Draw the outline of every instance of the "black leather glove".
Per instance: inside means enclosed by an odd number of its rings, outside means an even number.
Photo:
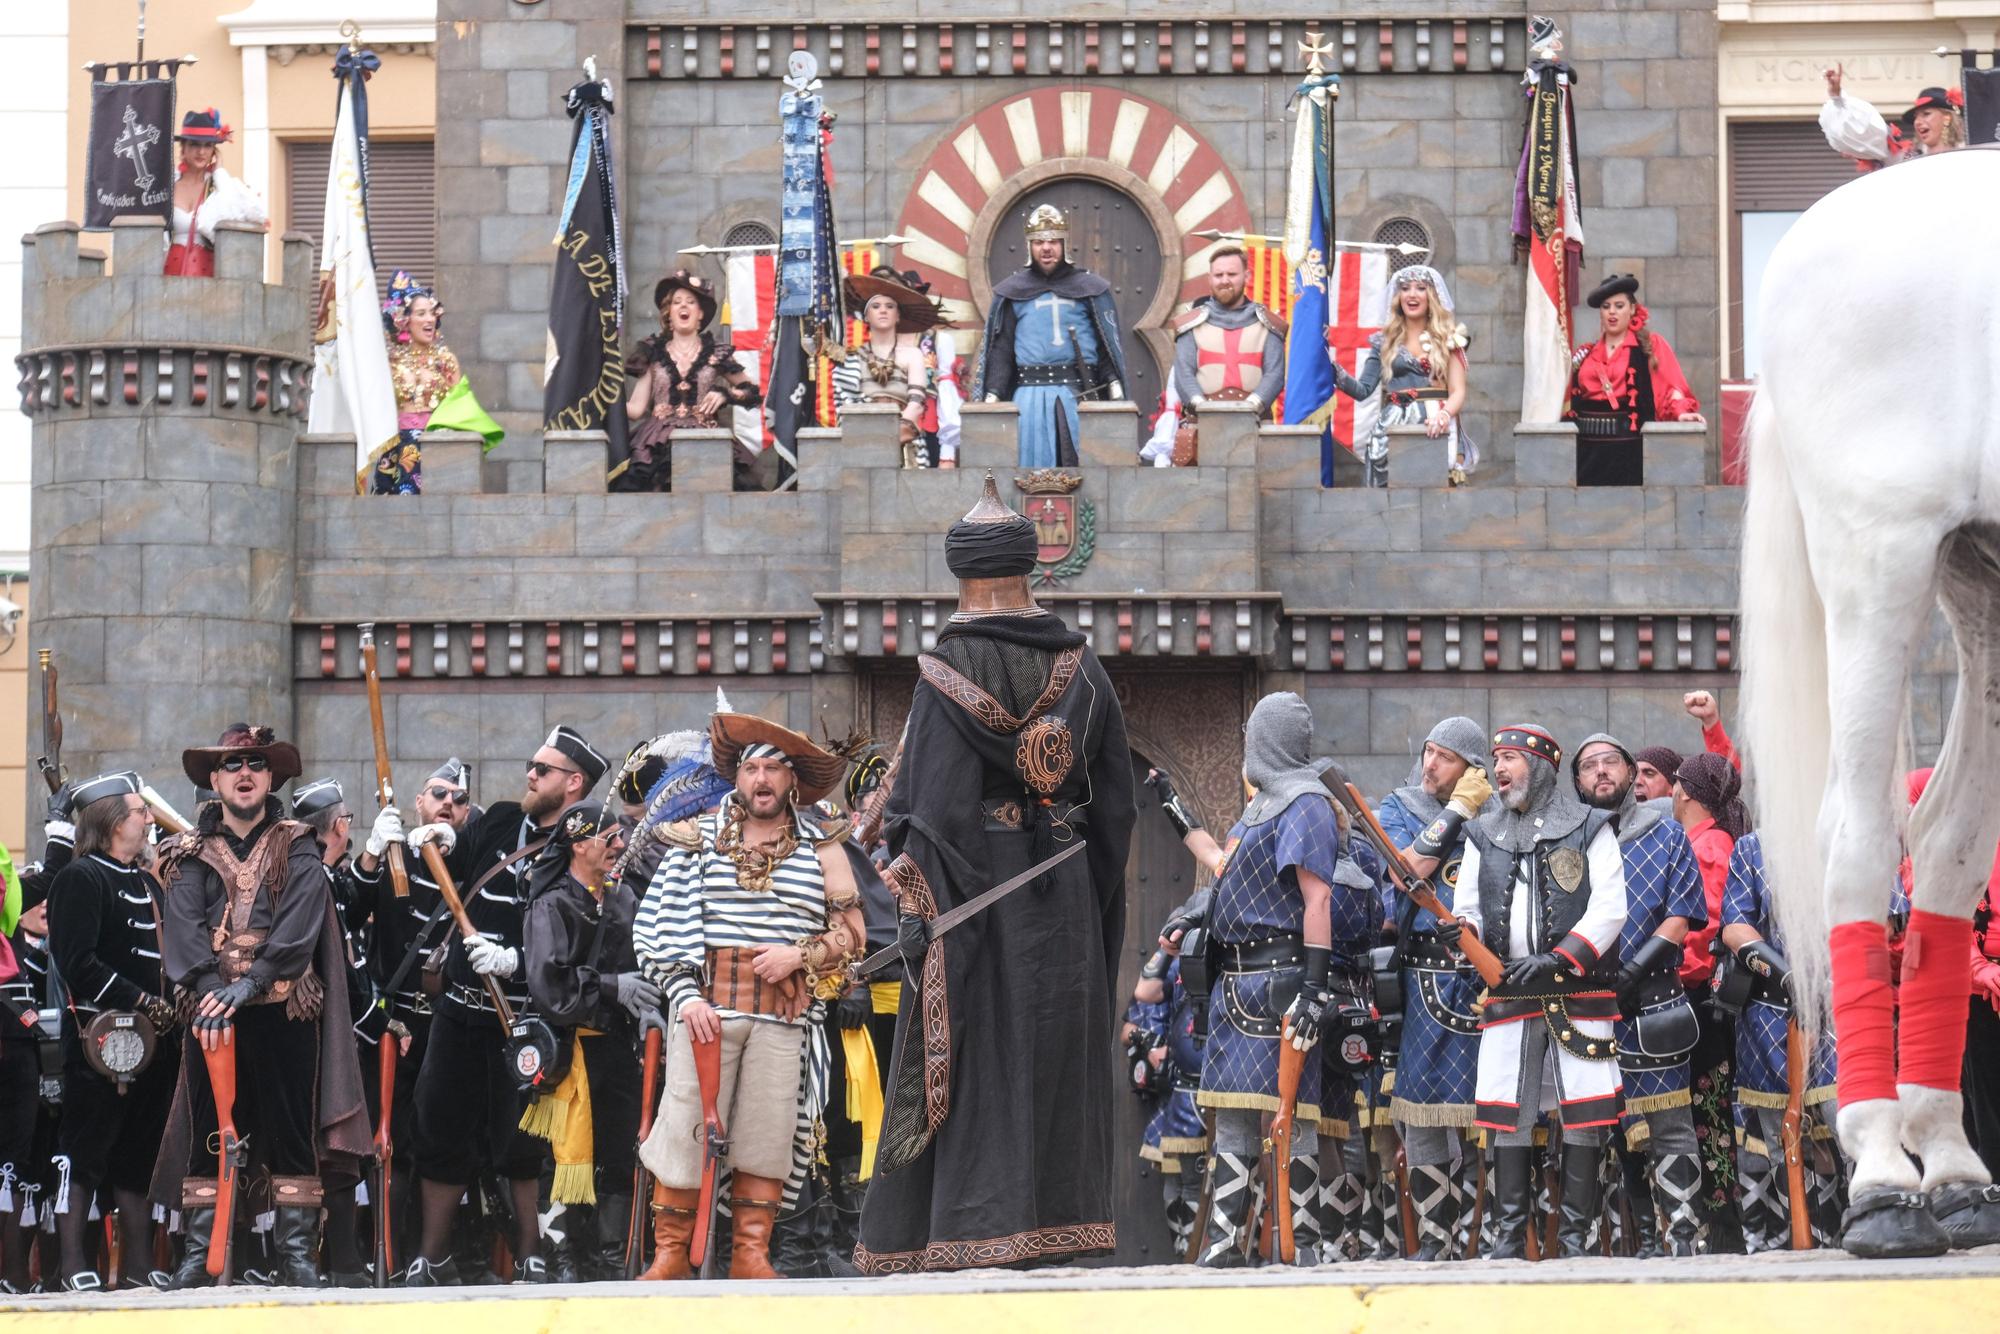
[[[1763,978],[1774,980],[1782,987],[1788,1004],[1793,1001],[1792,972],[1788,960],[1767,940],[1759,939],[1745,944],[1736,953],[1737,961],[1751,972]]]
[[[834,1020],[838,1028],[851,1031],[865,1028],[871,1019],[873,1012],[872,1000],[864,984],[838,1001],[834,1009]]]
[[[50,822],[71,823],[74,817],[74,785],[66,781],[48,797],[46,820]]]
[[[1449,922],[1439,921],[1435,929],[1435,933],[1440,943],[1451,949],[1457,949],[1463,936],[1468,929],[1462,921],[1455,919]],[[1472,935],[1477,936],[1476,930]]]
[[[1550,982],[1557,972],[1571,967],[1567,961],[1552,951],[1527,956],[1507,962],[1503,970],[1502,983],[1509,987],[1521,987]]]
[[[1142,966],[1139,976],[1143,980],[1162,980],[1166,977],[1172,958],[1163,950],[1156,949]]]
[[[928,921],[911,913],[904,913],[899,915],[898,946],[905,964],[913,979],[923,965],[931,935]]]
[[[1307,945],[1305,949],[1305,974],[1299,995],[1285,1013],[1285,1020],[1292,1046],[1298,1051],[1310,1050],[1319,1040],[1325,1018],[1331,1006],[1331,995],[1327,983],[1330,967],[1331,951],[1328,947]]]
[[[247,975],[208,993],[207,999],[212,1001],[212,1007],[199,1007],[190,1025],[195,1032],[218,1032],[228,1028],[233,1021],[233,1013],[257,998],[264,990],[257,981]],[[205,1008],[218,1008],[229,1013],[204,1013]]]
[[[1683,952],[1680,944],[1659,936],[1649,936],[1621,965],[1615,986],[1621,998],[1630,994],[1644,978],[1666,971],[1668,967],[1676,965]]]
[[[1194,892],[1164,923],[1160,932],[1160,938],[1178,942],[1185,939],[1187,933],[1204,926],[1212,908],[1215,892],[1212,884]]]
[[[1184,839],[1188,834],[1202,826],[1178,795],[1169,777],[1163,772],[1150,769],[1145,782],[1159,800],[1162,809],[1180,837]]]

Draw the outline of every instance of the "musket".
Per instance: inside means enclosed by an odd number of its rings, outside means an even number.
[[[718,1038],[706,1041],[695,1039],[691,1043],[700,1094],[703,1119],[703,1163],[698,1201],[689,1249],[689,1263],[704,1279],[715,1277],[715,1249],[713,1245],[718,1201],[719,1176],[728,1152],[728,1139],[718,1108],[720,1077],[720,1043]]]
[[[374,1169],[375,1182],[371,1194],[373,1206],[375,1255],[374,1287],[386,1287],[393,1260],[392,1214],[392,1121],[399,1039],[392,1028],[385,1028],[378,1039],[378,1069],[379,1109],[377,1133],[375,1139],[376,1161]]]
[[[206,1272],[224,1286],[230,1285],[233,1259],[233,1215],[240,1191],[244,1147],[234,1122],[234,1106],[236,1099],[236,1074],[233,1026],[224,1030],[224,1040],[213,1046],[202,1044],[203,1057],[211,1084],[218,1122],[218,1191],[205,1266]]]
[[[1295,1262],[1296,1252],[1290,1188],[1291,1148],[1297,1098],[1307,1051],[1297,1049],[1290,1039],[1292,1026],[1286,1022],[1279,1038],[1278,1091],[1279,1106],[1272,1118],[1268,1142],[1270,1170],[1268,1177],[1273,1258],[1276,1262],[1289,1265]]]
[[[1069,847],[969,900],[935,917],[929,924],[930,939],[934,941],[967,919],[982,911],[1021,886],[1039,877],[1086,848],[1087,842],[1080,839]],[[901,959],[900,945],[892,944],[869,956],[857,966],[858,977],[869,977]]]
[[[1184,1259],[1186,1263],[1197,1263],[1205,1233],[1206,1223],[1213,1200],[1214,1174],[1213,1148],[1215,1135],[1215,1113],[1213,1108],[1204,1108],[1202,1112],[1205,1143],[1208,1147],[1204,1159],[1206,1168],[1195,1225],[1190,1235]]]
[[[1379,822],[1368,802],[1355,784],[1346,783],[1341,801],[1384,861],[1385,868],[1397,890],[1434,915],[1441,924],[1456,924],[1459,919],[1441,903],[1434,886],[1427,880],[1410,876],[1401,858],[1401,854]],[[1457,948],[1474,967],[1488,988],[1499,984],[1502,971],[1501,961],[1474,932],[1460,936]]]
[[[377,783],[378,809],[394,805],[392,773],[384,723],[377,655],[373,637],[374,623],[359,623],[360,650],[371,721]],[[385,849],[395,898],[405,898],[410,894],[403,844],[392,843]]]
[[[642,1269],[644,1226],[647,1204],[651,1193],[647,1186],[647,1168],[635,1153],[632,1201],[625,1258],[625,1278],[634,1280]],[[657,1094],[662,1054],[662,1031],[655,1027],[647,1031],[643,1058],[638,1143],[642,1145],[650,1135],[655,1117]]]
[[[58,708],[58,671],[51,663],[51,650],[43,647],[37,654],[42,675],[43,691],[44,754],[38,758],[37,765],[51,794],[58,792],[66,780],[61,758],[63,729]]]
[[[1398,1198],[1399,1215],[1402,1227],[1404,1258],[1411,1258],[1420,1249],[1414,1208],[1409,1188],[1407,1161],[1404,1151],[1399,1148],[1395,1159],[1394,1177]]]
[[[1790,1239],[1792,1250],[1812,1249],[1812,1241],[1803,1156],[1803,1102],[1807,1073],[1804,1036],[1795,1016],[1788,1015],[1786,1050],[1788,1089],[1781,1127],[1781,1140],[1784,1154],[1790,1219]]]
[[[439,889],[441,897],[463,936],[469,938],[479,933],[470,920],[452,877],[434,842],[425,842],[422,849],[422,859]],[[497,980],[491,974],[481,974],[482,980],[504,1030],[511,1031],[515,1022],[513,1010]]]
[[[155,822],[169,833],[176,834],[188,832],[192,827],[191,822],[181,815],[159,794],[150,785],[142,783],[140,794],[142,799],[152,812]]]

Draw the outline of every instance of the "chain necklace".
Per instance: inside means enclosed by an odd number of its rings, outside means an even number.
[[[775,843],[764,845],[747,845],[743,837],[743,817],[740,806],[732,799],[727,806],[715,839],[715,851],[736,863],[738,886],[751,892],[768,893],[773,889],[773,872],[797,850],[798,844],[796,821],[791,821]]]

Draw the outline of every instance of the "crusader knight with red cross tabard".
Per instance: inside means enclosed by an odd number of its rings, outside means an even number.
[[[1286,323],[1246,295],[1247,260],[1241,247],[1226,243],[1211,253],[1209,269],[1211,293],[1177,322],[1174,385],[1179,401],[1197,412],[1209,400],[1243,399],[1251,402],[1257,415],[1265,415],[1284,385]]]

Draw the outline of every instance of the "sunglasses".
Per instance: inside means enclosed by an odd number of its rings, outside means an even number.
[[[526,773],[530,776],[537,779],[543,778],[552,772],[560,772],[570,774],[581,774],[580,770],[538,761],[528,761],[525,767]]]
[[[252,772],[266,772],[269,768],[269,763],[266,757],[257,755],[233,755],[223,760],[218,767],[222,771],[232,773],[240,772],[246,769]]]
[[[427,789],[427,795],[433,800],[462,806],[469,805],[469,796],[466,792],[450,789],[440,786],[432,786]]]

